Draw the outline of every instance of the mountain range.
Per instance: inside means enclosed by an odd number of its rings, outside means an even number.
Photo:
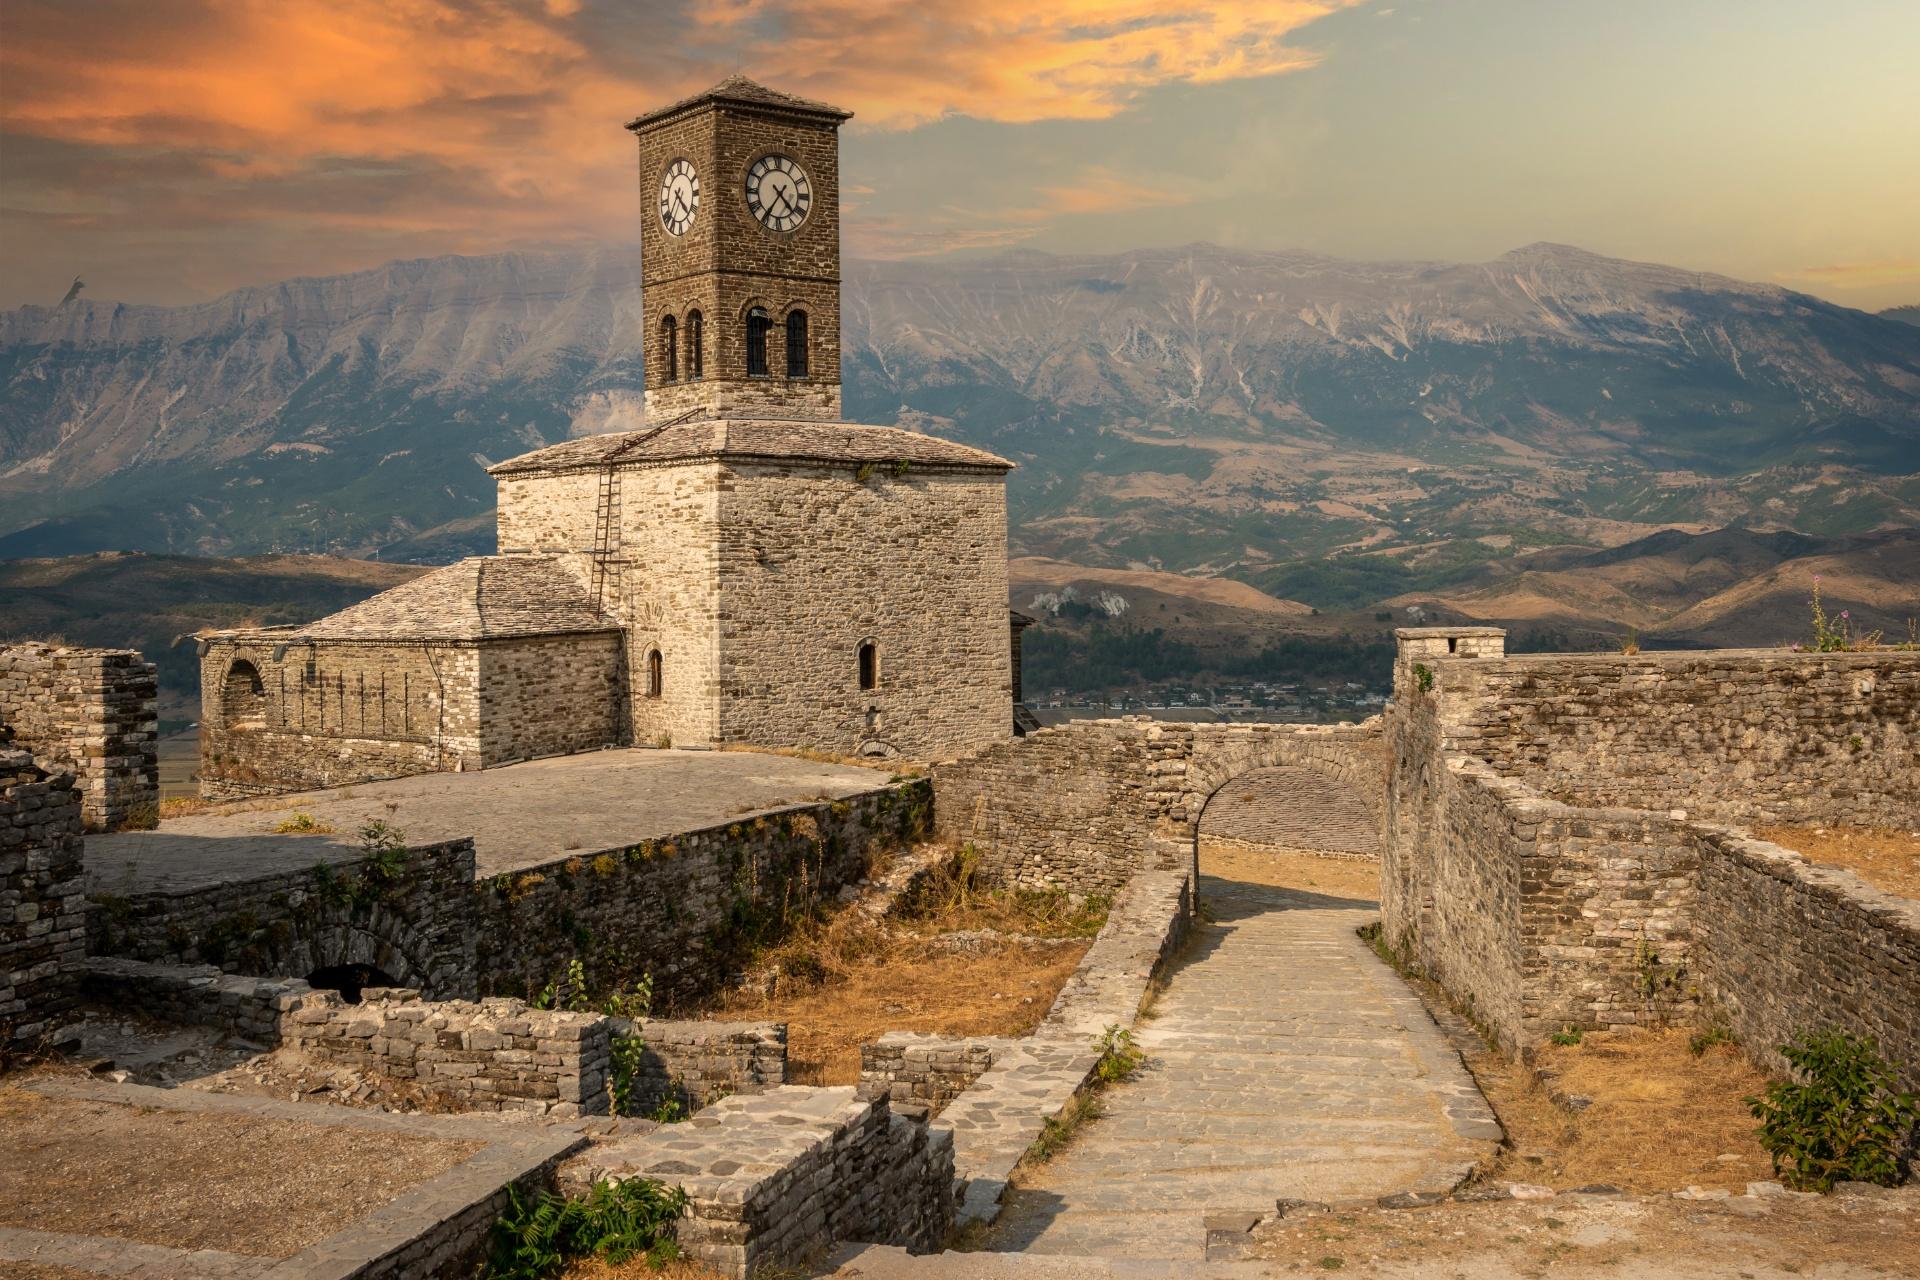
[[[1698,536],[1719,529],[1841,540],[1920,525],[1920,328],[1778,288],[1539,244],[1479,264],[1368,262],[1197,246],[1098,256],[1015,253],[984,259],[849,264],[845,283],[844,366],[848,417],[913,427],[996,450],[1020,463],[1010,484],[1015,554],[1094,568],[1235,578],[1277,598],[1335,611],[1425,592],[1488,588],[1481,572],[1545,552],[1578,559],[1669,531]],[[293,280],[179,308],[79,300],[0,313],[0,556],[53,556],[116,549],[208,555],[315,552],[431,562],[490,548],[492,487],[485,464],[571,436],[634,425],[641,378],[638,263],[629,251],[601,250],[415,260],[346,276]]]

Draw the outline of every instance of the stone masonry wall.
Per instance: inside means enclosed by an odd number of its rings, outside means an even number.
[[[158,815],[156,668],[131,650],[78,649],[40,642],[0,648],[0,726],[13,732],[16,745],[33,753],[47,768],[63,765],[73,772],[84,823],[89,831],[153,825]]]
[[[720,617],[721,739],[736,742],[808,746],[841,753],[945,759],[1012,737],[1012,699],[1007,606],[1005,480],[1000,471],[871,468],[863,479],[855,466],[735,464],[721,472]],[[877,686],[860,690],[858,652],[863,640],[877,644]]]
[[[412,1080],[460,1110],[526,1111],[560,1117],[607,1114],[610,1108],[611,1020],[601,1015],[531,1008],[515,999],[426,1003],[412,990],[371,988],[358,1004],[346,1004],[336,992],[318,991],[300,998],[282,1020],[284,1044],[315,1061],[376,1072],[394,1079]]]
[[[1920,903],[1881,892],[1847,871],[1811,865],[1798,854],[1724,830],[1701,832],[1700,881],[1695,967],[1704,976],[1711,997],[1746,1051],[1777,1072],[1787,1067],[1776,1048],[1798,1033],[1834,1025],[1877,1038],[1882,1054],[1900,1070],[1903,1088],[1920,1091]]]
[[[523,759],[593,750],[624,740],[626,730],[625,685],[621,635],[609,632],[489,641],[480,645],[480,749],[483,766],[491,767]]]
[[[1144,864],[1155,833],[1194,836],[1213,795],[1236,777],[1276,767],[1306,768],[1357,796],[1383,788],[1386,758],[1380,721],[1358,726],[1189,725],[1132,718],[1075,722],[1046,728],[934,768],[937,831],[944,839],[975,844],[986,871],[1008,882],[1028,886],[1056,885],[1079,891],[1113,892]]]
[[[588,852],[495,877],[475,886],[480,988],[484,992],[526,995],[561,977],[574,958],[583,961],[592,987],[623,986],[651,973],[660,1009],[708,994],[736,971],[748,939],[777,933],[786,914],[863,877],[874,856],[924,835],[931,803],[929,784],[921,779],[826,803],[803,805],[620,848]]]
[[[201,793],[213,799],[343,785],[375,779],[483,765],[479,720],[480,646],[431,642],[300,641],[295,633],[257,632],[210,639],[202,653]],[[229,707],[224,694],[230,672],[243,661],[260,677],[263,695],[258,704]]]
[[[1900,690],[1912,665],[1906,655],[1688,654],[1651,665],[1615,658],[1504,659],[1495,651],[1411,654],[1404,635],[1390,735],[1393,758],[1382,881],[1384,929],[1514,1050],[1567,1026],[1598,1028],[1729,1016],[1750,1053],[1778,1067],[1774,1046],[1797,1032],[1831,1025],[1878,1037],[1910,1079],[1916,1075],[1914,996],[1920,973],[1915,906],[1873,891],[1848,873],[1809,868],[1803,859],[1692,820],[1701,809],[1845,821],[1900,812],[1915,781],[1878,757],[1864,761],[1850,782],[1822,741],[1846,727],[1897,756],[1913,727]],[[1623,794],[1604,762],[1580,763],[1604,741],[1629,775],[1650,769],[1659,749],[1677,753],[1671,779],[1652,788],[1657,810],[1564,803],[1535,787],[1539,778],[1559,779],[1576,798]],[[1795,733],[1807,759],[1781,760],[1780,743]],[[1721,767],[1744,779],[1744,797],[1714,778]],[[1703,672],[1720,673],[1718,704],[1700,682]],[[1699,704],[1662,705],[1677,690],[1689,690]],[[1472,754],[1490,742],[1491,762]]]
[[[785,1087],[754,1096],[728,1097],[701,1112],[695,1125],[671,1125],[634,1138],[596,1146],[563,1173],[562,1190],[579,1191],[596,1179],[648,1178],[684,1188],[690,1201],[677,1241],[690,1258],[737,1280],[809,1263],[838,1241],[890,1244],[924,1254],[941,1248],[953,1220],[954,1143],[952,1131],[893,1115],[885,1098],[856,1099],[853,1089]]]
[[[787,1083],[787,1024],[781,1023],[679,1021],[644,1019],[636,1027],[645,1047],[633,1084],[634,1111],[649,1114],[662,1100],[675,1099],[693,1111],[727,1095],[758,1092]],[[617,1018],[612,1020],[615,1034],[627,1034],[632,1024]]]
[[[603,589],[606,606],[627,628],[628,735],[633,743],[693,745],[715,742],[718,734],[717,711],[721,690],[718,663],[718,539],[720,468],[716,461],[624,466],[614,472],[619,496],[619,541],[612,572]],[[498,525],[502,551],[562,556],[581,581],[591,581],[599,471],[500,476]],[[661,694],[650,696],[646,676],[649,654],[661,656]]]
[[[1782,651],[1711,651],[1625,655],[1533,655],[1472,662],[1438,662],[1444,698],[1460,708],[1448,727],[1448,749],[1483,758],[1497,770],[1571,803],[1685,812],[1711,821],[1810,821],[1920,825],[1920,653],[1794,653]]]
[[[31,1043],[57,1025],[57,1019],[73,1005],[86,944],[82,870],[81,803],[71,775],[40,770],[26,752],[0,747],[0,1051]]]
[[[227,971],[302,977],[325,966],[368,964],[394,980],[442,999],[475,995],[475,921],[474,848],[470,837],[409,849],[404,869],[389,880],[363,861],[226,882],[215,886],[122,894],[111,884],[91,886],[87,925],[89,953],[171,965],[213,964]]]

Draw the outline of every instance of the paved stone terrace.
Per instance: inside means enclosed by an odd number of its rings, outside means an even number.
[[[176,1089],[53,1078],[31,1086],[45,1094],[179,1113],[179,1123],[192,1125],[195,1115],[238,1115],[433,1137],[478,1140],[486,1145],[448,1171],[407,1190],[314,1245],[284,1258],[256,1257],[208,1249],[184,1250],[103,1235],[83,1235],[0,1227],[0,1276],[14,1274],[15,1266],[36,1268],[31,1274],[184,1277],[231,1280],[262,1275],[270,1280],[375,1280],[452,1273],[465,1269],[505,1206],[508,1185],[544,1185],[564,1158],[587,1145],[578,1125],[508,1126],[487,1117],[404,1115]]]
[[[890,776],[882,771],[751,752],[618,750],[559,757],[477,772],[432,774],[324,791],[298,793],[247,802],[242,811],[166,820],[156,831],[89,837],[85,856],[92,890],[115,893],[189,889],[360,856],[357,829],[372,819],[390,820],[415,845],[472,835],[480,877],[551,860],[569,850],[598,850],[714,825],[744,814],[824,798],[836,799],[875,789]],[[279,835],[272,829],[297,810],[335,828],[333,835]]]
[[[1381,815],[1360,791],[1305,767],[1280,767],[1252,771],[1226,784],[1209,800],[1199,823],[1203,838],[1225,838],[1257,845],[1331,852],[1356,856],[1379,857],[1381,842]]]
[[[1238,1211],[1271,1214],[1279,1196],[1328,1201],[1451,1186],[1498,1140],[1500,1129],[1468,1072],[1411,992],[1353,933],[1377,913],[1372,903],[1202,877],[1201,894],[1217,914],[1135,1037],[1150,1059],[1141,1075],[1106,1094],[1107,1112],[1010,1201],[995,1229],[994,1250],[1145,1259],[1205,1259],[1205,1216]]]

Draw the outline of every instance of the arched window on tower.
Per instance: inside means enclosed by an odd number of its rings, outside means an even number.
[[[799,378],[808,376],[808,314],[802,310],[795,310],[788,313],[786,320],[786,373],[789,378]]]
[[[663,381],[670,382],[678,380],[678,341],[677,322],[674,316],[668,315],[661,319],[660,352],[661,369]]]
[[[686,374],[689,380],[700,380],[703,376],[703,316],[699,310],[693,310],[688,313],[686,321]]]
[[[646,696],[650,698],[658,698],[662,696],[663,688],[663,669],[662,656],[659,650],[655,649],[649,652],[646,661]]]
[[[878,680],[878,670],[877,647],[874,641],[868,640],[859,645],[857,657],[858,685],[860,690],[867,691],[877,688]]]
[[[768,359],[768,342],[772,323],[767,311],[760,307],[753,307],[748,311],[746,325],[746,344],[747,372],[749,376],[765,377],[770,375]]]

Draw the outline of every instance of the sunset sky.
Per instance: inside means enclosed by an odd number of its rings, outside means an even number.
[[[1915,0],[1058,0],[686,0],[327,0],[6,0],[0,12],[0,306],[57,302],[77,274],[92,298],[177,304],[244,285],[370,267],[394,258],[636,238],[639,204],[626,118],[738,72],[857,112],[842,141],[847,252],[870,257],[1002,250],[1107,251],[1201,240],[1358,257],[1480,260],[1540,239],[1770,282],[1871,309],[1920,301],[1920,3]]]

